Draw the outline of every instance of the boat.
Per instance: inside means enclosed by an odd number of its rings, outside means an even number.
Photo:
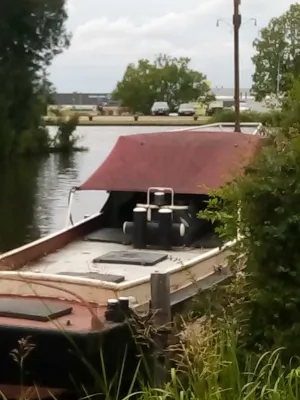
[[[243,133],[234,133],[232,124],[212,124],[202,127],[185,128],[174,131],[121,136],[104,162],[81,186],[71,189],[69,198],[68,225],[60,231],[0,255],[0,359],[6,367],[0,378],[0,384],[11,390],[19,388],[19,367],[11,353],[22,338],[29,338],[33,346],[24,363],[25,374],[21,384],[28,388],[34,386],[51,390],[72,390],[75,381],[87,386],[92,385],[94,378],[80,358],[94,366],[99,374],[103,373],[98,348],[102,348],[107,378],[113,377],[127,351],[128,372],[137,361],[130,330],[124,320],[129,310],[146,311],[151,299],[150,278],[153,272],[168,273],[170,278],[171,304],[174,308],[194,296],[198,291],[214,285],[231,275],[226,260],[233,243],[223,243],[214,234],[212,223],[197,218],[197,212],[204,208],[210,191],[220,187],[243,172],[245,167],[260,148],[264,132],[261,124],[242,124]],[[108,198],[100,212],[74,223],[72,219],[72,199],[79,191],[108,191]]]

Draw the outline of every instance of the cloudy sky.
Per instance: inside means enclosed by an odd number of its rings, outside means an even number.
[[[205,73],[214,86],[233,87],[233,65],[232,0],[73,0],[66,0],[69,14],[68,27],[73,34],[71,47],[61,55],[56,58],[51,68],[51,77],[59,92],[110,92],[121,77],[127,64],[143,57],[153,59],[158,52],[178,56],[189,56],[192,60],[192,67]],[[243,17],[243,25],[241,29],[241,86],[246,87],[251,86],[252,65],[251,60],[253,40],[272,17],[281,15],[295,0],[241,0],[241,10]],[[257,27],[250,19],[257,18]],[[217,28],[216,19],[223,19]]]

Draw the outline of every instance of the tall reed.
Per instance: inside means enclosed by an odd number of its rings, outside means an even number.
[[[280,349],[271,353],[265,353],[259,358],[247,356],[245,362],[239,362],[237,345],[238,329],[232,322],[222,321],[218,330],[208,318],[203,317],[192,323],[187,325],[181,334],[179,343],[173,351],[176,355],[176,364],[171,373],[171,379],[163,389],[144,388],[141,392],[130,395],[138,396],[140,400],[157,399],[162,400],[166,399],[183,400],[199,399],[206,400],[300,400],[300,367],[287,372],[285,368],[279,362]]]

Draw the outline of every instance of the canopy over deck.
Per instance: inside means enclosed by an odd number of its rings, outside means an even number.
[[[211,190],[220,187],[241,173],[261,145],[262,137],[258,135],[249,135],[231,132],[172,131],[147,134],[140,134],[120,137],[108,157],[98,169],[77,189],[82,190],[97,190],[146,192],[149,187],[172,187],[176,193],[193,194],[206,194]]]

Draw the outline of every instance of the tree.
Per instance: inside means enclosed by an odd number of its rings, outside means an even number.
[[[300,294],[299,290],[300,280],[300,249],[298,239],[300,235],[300,205],[299,201],[300,185],[300,136],[298,131],[293,128],[286,132],[280,131],[268,138],[261,152],[251,165],[246,169],[244,177],[219,190],[212,197],[203,215],[219,224],[219,232],[226,241],[235,238],[238,226],[241,236],[233,251],[232,262],[243,257],[248,277],[246,300],[241,306],[246,323],[240,337],[243,346],[262,352],[268,351],[283,347],[282,360],[287,364],[291,361],[291,357],[300,356],[300,345],[297,339],[300,333]]]
[[[28,132],[31,131],[31,139],[35,141],[35,133],[41,123],[41,117],[44,105],[41,99],[41,89],[44,79],[44,72],[55,56],[68,46],[70,37],[66,31],[65,24],[67,17],[65,6],[65,0],[46,0],[42,1],[30,0],[2,0],[0,18],[0,80],[1,84],[0,105],[0,157],[1,161],[10,157],[17,149],[24,133],[29,137]]]
[[[300,117],[300,81],[299,77],[291,79],[290,89],[285,93],[281,103],[282,111],[282,115],[283,117],[281,123],[282,128],[288,131],[292,126],[299,131]]]
[[[210,88],[206,80],[206,76],[203,74],[190,68],[189,65],[191,60],[185,57],[177,58],[160,54],[152,64],[149,60],[143,59],[139,60],[137,65],[133,64],[128,65],[121,81],[118,82],[113,94],[114,99],[119,100],[122,106],[128,107],[134,112],[138,112],[149,113],[149,112],[154,101],[167,101],[172,108],[179,105],[182,102],[196,101],[200,97],[204,97],[208,95]]]
[[[54,86],[50,80],[47,72],[46,69],[43,73],[42,77],[37,87],[37,92],[39,96],[39,99],[43,108],[43,114],[47,116],[48,109],[48,105],[52,105],[55,104],[54,97],[56,91]]]
[[[255,67],[255,71],[253,77],[253,85],[252,90],[256,95],[256,99],[260,101],[268,95],[275,94],[284,94],[291,84],[291,78],[298,76],[300,73],[300,57],[299,53],[300,41],[300,4],[292,4],[289,10],[279,17],[271,19],[267,27],[262,28],[260,38],[256,39],[253,43],[256,52],[252,59]]]

